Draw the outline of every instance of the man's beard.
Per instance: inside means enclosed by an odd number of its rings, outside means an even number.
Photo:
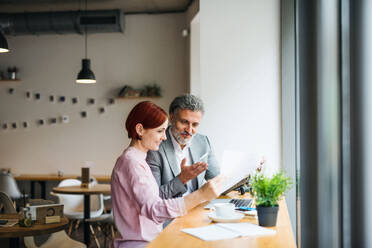
[[[172,127],[171,130],[173,135],[179,144],[187,146],[187,145],[191,144],[191,142],[193,138],[193,136],[187,132],[179,132]],[[181,135],[183,134],[187,134],[191,136],[189,139],[184,139]]]

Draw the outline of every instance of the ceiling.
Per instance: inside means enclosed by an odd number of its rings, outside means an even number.
[[[122,9],[126,14],[133,13],[131,14],[142,13],[161,13],[184,12],[193,1],[194,0],[87,0],[88,10],[120,9]],[[57,11],[80,10],[85,9],[85,0],[0,0],[0,10],[2,13],[19,12],[32,12]]]

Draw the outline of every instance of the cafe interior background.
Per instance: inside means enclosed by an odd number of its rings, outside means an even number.
[[[84,33],[51,34],[7,35],[10,52],[0,55],[0,70],[6,75],[8,67],[18,67],[17,81],[0,81],[0,168],[9,168],[14,175],[25,174],[78,174],[87,161],[92,161],[91,174],[110,175],[116,159],[129,143],[124,126],[125,118],[132,107],[141,100],[150,100],[167,110],[173,98],[184,93],[196,94],[204,100],[206,111],[198,132],[208,135],[220,161],[224,150],[236,150],[266,157],[266,166],[274,171],[282,167],[282,161],[280,45],[280,1],[273,0],[255,1],[243,1],[179,0],[167,1],[153,0],[129,1],[111,0],[103,1],[88,1],[88,10],[120,9],[124,11],[124,32],[106,33],[87,33],[87,55],[96,78],[96,84],[77,84],[75,81],[85,54]],[[19,1],[15,2],[0,0],[1,13],[11,13],[47,11],[73,11],[84,10],[84,1]],[[136,89],[154,83],[160,86],[162,96],[158,98],[139,98],[121,99],[116,96],[126,84]],[[291,190],[292,202],[288,204],[292,225],[295,231],[294,189]],[[20,181],[21,188],[29,191],[28,184]],[[72,103],[72,98],[77,98],[77,103]],[[55,185],[47,184],[48,189]],[[49,100],[54,95],[54,101]]]

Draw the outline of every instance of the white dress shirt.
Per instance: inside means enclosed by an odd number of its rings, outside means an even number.
[[[171,138],[175,153],[175,155],[178,166],[180,166],[183,159],[186,158],[186,166],[190,166],[192,163],[191,155],[189,145],[187,145],[182,149],[181,150],[181,146],[178,144],[171,131],[171,129],[168,130]],[[197,186],[197,181],[195,177],[194,179],[190,180],[186,183],[187,191],[182,195],[184,196],[191,193],[196,190]]]

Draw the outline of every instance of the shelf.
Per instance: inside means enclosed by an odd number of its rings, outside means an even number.
[[[22,80],[18,79],[12,80],[10,79],[1,79],[0,82],[19,82]]]
[[[114,99],[122,100],[137,99],[154,99],[161,98],[161,96],[128,96],[124,97],[117,97]]]

